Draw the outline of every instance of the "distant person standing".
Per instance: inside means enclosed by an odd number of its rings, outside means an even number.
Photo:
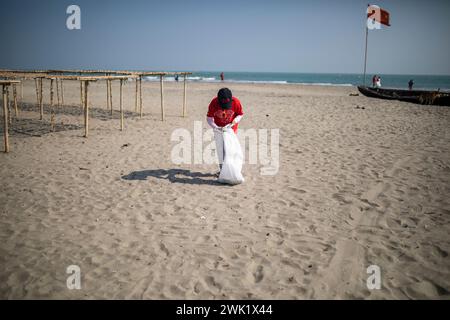
[[[409,90],[412,90],[414,83],[413,79],[410,79],[408,83]]]
[[[372,87],[375,87],[376,86],[377,76],[378,75],[374,75],[372,78]]]
[[[221,81],[224,81],[224,74],[222,71],[220,75]]]
[[[381,77],[379,76],[377,76],[376,81],[376,87],[379,88],[381,87]]]
[[[177,81],[178,83],[179,79],[179,75],[177,75],[179,74],[175,75],[175,81]]]

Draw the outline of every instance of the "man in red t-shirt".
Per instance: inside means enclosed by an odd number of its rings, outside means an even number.
[[[221,134],[222,130],[231,127],[237,134],[238,124],[243,116],[243,112],[241,103],[237,98],[232,96],[232,92],[227,88],[223,88],[219,90],[217,97],[216,96],[211,102],[208,107],[207,120],[208,123],[214,130],[215,135]],[[223,162],[224,156],[223,143],[223,139],[216,138],[216,144],[219,160],[220,169]]]

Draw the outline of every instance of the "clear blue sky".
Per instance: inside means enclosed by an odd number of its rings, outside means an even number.
[[[74,68],[218,71],[235,71],[361,73],[363,67],[365,10],[369,1],[347,0],[333,1],[269,0],[167,0],[161,1],[67,0],[36,0],[32,1],[10,0],[1,3],[0,20],[3,40],[0,49],[0,68]],[[380,1],[369,2],[390,11],[392,27],[369,32],[368,73],[419,74],[450,74],[450,1],[444,0],[414,1]],[[66,27],[66,9],[71,3],[81,6],[81,30],[70,31]]]

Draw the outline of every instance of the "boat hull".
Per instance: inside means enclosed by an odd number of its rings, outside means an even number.
[[[435,105],[450,106],[450,93],[437,91],[419,90],[404,90],[400,89],[378,88],[373,88],[365,86],[358,86],[358,90],[364,95],[368,97],[391,100],[396,100],[426,105]]]

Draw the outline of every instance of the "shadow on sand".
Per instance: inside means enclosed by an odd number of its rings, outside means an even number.
[[[203,179],[206,178],[211,178],[215,177],[214,174],[207,173],[193,172],[189,170],[181,169],[156,169],[154,170],[150,170],[134,171],[126,175],[122,176],[122,179],[127,180],[147,180],[148,177],[152,177],[160,179],[166,179],[173,183],[195,184],[198,185],[224,185],[219,183],[216,179]]]

